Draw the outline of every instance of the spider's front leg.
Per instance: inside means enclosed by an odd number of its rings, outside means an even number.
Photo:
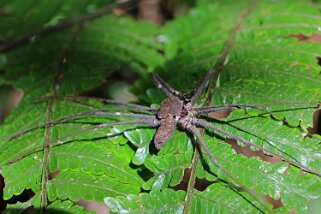
[[[101,116],[120,117],[128,117],[140,119],[154,119],[155,117],[154,115],[144,114],[127,113],[117,112],[110,112],[102,110],[92,110],[94,111],[82,112],[66,116],[60,118],[49,122],[34,126],[19,132],[6,137],[0,140],[11,140],[36,129],[60,123],[60,122],[67,121],[71,119],[78,118],[85,116],[91,116],[89,115],[96,116]]]

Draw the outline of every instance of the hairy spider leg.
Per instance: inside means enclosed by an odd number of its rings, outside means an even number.
[[[157,127],[159,125],[159,121],[155,118],[151,119],[147,119],[137,120],[125,121],[109,123],[104,123],[90,127],[82,129],[64,136],[60,137],[56,140],[53,142],[59,142],[69,137],[77,135],[81,133],[86,132],[92,130],[109,127],[112,126],[122,125],[137,124],[147,124],[153,127]]]
[[[312,174],[314,174],[320,177],[321,177],[321,174],[307,167],[296,161],[294,161],[276,153],[265,148],[250,142],[242,138],[227,132],[215,126],[214,126],[206,121],[201,119],[195,119],[192,123],[195,125],[205,128],[211,129],[228,137],[235,140],[243,143],[249,146],[251,146],[264,151],[273,155],[283,160]]]
[[[140,110],[153,111],[157,111],[157,109],[142,105],[130,103],[122,101],[118,101],[104,98],[93,97],[79,96],[67,95],[69,96],[55,96],[54,98],[58,99],[61,98],[68,99],[72,100],[83,99],[97,100],[102,102],[106,104],[114,105],[118,105],[130,107],[135,108],[135,110]],[[47,98],[49,97],[44,97]]]
[[[193,107],[195,103],[199,97],[206,85],[208,81],[210,81],[211,78],[213,74],[213,70],[209,70],[198,87],[193,93],[191,100],[190,102]]]
[[[318,102],[290,102],[287,101],[283,102],[277,102],[261,104],[247,104],[249,105],[243,104],[229,104],[216,106],[200,107],[193,108],[197,113],[198,114],[205,114],[213,112],[228,111],[230,111],[245,108],[250,108],[257,109],[266,113],[269,114],[274,115],[271,113],[280,111],[282,110],[270,111],[269,111],[263,108],[260,108],[260,106],[264,106],[283,105],[281,104],[288,105],[288,104],[295,105],[315,105],[313,106],[309,106],[294,108],[298,109],[319,108]]]
[[[159,77],[156,73],[153,73],[152,75],[152,79],[155,84],[167,97],[174,96],[179,97],[183,97],[183,95],[178,91],[173,88]]]
[[[135,108],[137,110],[155,111],[156,111],[159,109],[153,108],[146,106],[135,104],[119,101],[116,101],[108,99],[103,99],[103,103],[108,104],[115,105],[119,105],[131,107]]]
[[[38,146],[33,148],[32,151],[20,156],[16,159],[7,162],[10,164],[14,163],[40,150],[41,149],[48,147],[52,147],[56,145],[60,145],[64,144],[63,140],[69,137],[70,137],[89,131],[107,127],[122,125],[137,124],[146,124],[152,127],[156,127],[159,125],[159,121],[156,119],[144,119],[140,120],[137,120],[125,121],[109,123],[104,123],[97,125],[96,125],[83,129],[77,131],[64,136],[60,137],[56,140],[47,142],[45,145]],[[53,145],[52,144],[52,143],[57,143]]]
[[[154,119],[155,117],[154,115],[144,114],[125,113],[119,112],[109,112],[101,110],[93,110],[95,111],[82,112],[71,115],[65,116],[58,119],[29,128],[17,133],[8,136],[0,140],[4,140],[6,139],[10,140],[16,138],[20,136],[36,129],[55,124],[71,119],[80,117],[93,115],[94,116],[105,116],[124,117],[131,117],[141,119]]]
[[[269,210],[257,196],[253,194],[251,190],[250,190],[245,186],[235,177],[228,171],[218,163],[216,159],[212,154],[207,146],[206,142],[205,142],[200,133],[195,126],[192,126],[187,129],[187,131],[188,131],[195,135],[199,143],[206,153],[210,159],[211,162],[223,172],[227,175],[235,182],[246,192],[251,196],[266,209]],[[265,213],[263,211],[254,205],[261,213]]]
[[[276,102],[263,103],[257,104],[245,104],[247,106],[257,107],[261,106],[265,106],[282,105],[313,105],[320,106],[320,102],[316,101],[314,102],[310,102],[294,101],[280,101]],[[217,107],[223,107],[231,105],[241,106],[244,105],[244,104],[225,104],[221,105],[217,105]],[[202,108],[204,107],[199,107]]]
[[[265,109],[258,107],[247,105],[227,105],[225,106],[212,107],[212,106],[207,107],[193,108],[193,110],[195,110],[197,114],[206,114],[214,112],[231,111],[244,108],[244,109],[249,108],[257,109],[263,111],[263,112],[271,114],[271,112],[265,110]]]

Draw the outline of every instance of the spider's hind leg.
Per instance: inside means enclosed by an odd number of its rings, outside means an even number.
[[[257,201],[261,206],[267,210],[269,210],[268,207],[265,206],[260,197],[259,197],[255,194],[238,180],[235,176],[218,163],[216,159],[209,149],[206,143],[200,133],[195,126],[191,126],[191,127],[187,129],[190,132],[195,135],[197,139],[199,144],[203,149],[208,156],[212,164],[214,164],[220,170],[228,176],[240,187]],[[255,206],[258,210],[260,213],[264,213],[264,211],[260,209],[261,208]]]

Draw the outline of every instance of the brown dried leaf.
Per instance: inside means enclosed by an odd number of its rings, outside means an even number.
[[[315,33],[314,32],[311,36],[307,36],[301,33],[297,34],[290,34],[286,37],[295,38],[297,38],[299,42],[303,42],[306,41],[314,43],[321,43],[321,34]]]

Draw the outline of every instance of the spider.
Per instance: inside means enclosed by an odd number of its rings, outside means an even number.
[[[211,162],[234,181],[238,185],[262,205],[259,198],[228,171],[220,165],[212,153],[211,153],[198,128],[208,129],[224,135],[229,138],[233,139],[246,145],[263,151],[270,155],[277,157],[284,161],[289,163],[305,171],[321,177],[321,174],[307,167],[295,160],[283,156],[228,132],[218,127],[207,121],[206,114],[214,112],[225,111],[230,111],[243,108],[251,108],[258,109],[268,114],[273,114],[259,107],[261,105],[232,105],[200,107],[196,107],[196,102],[213,75],[213,71],[209,70],[197,88],[188,96],[176,90],[164,81],[156,74],[152,74],[152,79],[157,87],[167,96],[162,102],[159,109],[145,106],[110,100],[104,100],[105,103],[116,105],[125,106],[122,108],[109,109],[108,111],[102,110],[98,110],[82,112],[67,116],[61,118],[44,124],[33,127],[10,136],[9,139],[16,138],[24,134],[40,127],[48,126],[75,118],[92,115],[97,116],[122,117],[136,118],[133,120],[107,123],[103,123],[86,128],[59,138],[57,143],[63,143],[63,140],[69,137],[83,132],[100,128],[131,124],[143,124],[158,128],[153,140],[157,150],[161,150],[166,143],[171,137],[176,128],[193,134],[196,138],[199,144],[209,158]],[[115,112],[110,110],[115,110],[148,111],[154,113],[152,114]],[[14,162],[28,155],[26,154],[11,162]],[[49,142],[44,146],[49,147],[53,145]]]

